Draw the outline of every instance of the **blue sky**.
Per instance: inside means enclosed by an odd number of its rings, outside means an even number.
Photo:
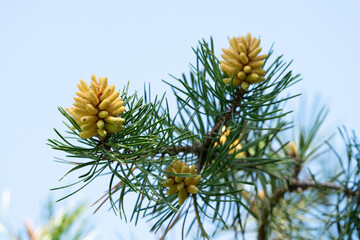
[[[131,91],[142,91],[144,82],[151,83],[154,95],[170,91],[160,79],[172,81],[168,74],[177,76],[188,71],[188,64],[195,59],[191,48],[196,46],[198,40],[212,36],[215,42],[216,54],[220,57],[221,48],[228,47],[227,37],[243,35],[248,32],[261,37],[265,53],[274,42],[274,54],[284,54],[284,58],[289,61],[293,59],[292,69],[303,76],[303,81],[291,88],[291,93],[305,93],[290,106],[303,108],[305,113],[311,115],[311,107],[319,103],[327,106],[330,110],[327,131],[336,132],[336,127],[343,124],[359,133],[358,121],[360,114],[358,105],[360,81],[356,72],[359,53],[360,21],[360,1],[204,1],[84,1],[8,1],[0,0],[0,100],[3,104],[0,122],[2,132],[1,143],[0,194],[5,190],[11,191],[11,201],[9,211],[9,221],[16,227],[22,226],[24,218],[36,218],[49,193],[49,189],[71,181],[57,182],[69,167],[55,162],[53,158],[63,156],[46,146],[46,139],[55,137],[53,127],[64,131],[62,115],[57,111],[57,106],[68,107],[72,105],[77,83],[82,79],[89,81],[91,74],[105,76],[120,89],[130,80]],[[113,238],[116,230],[129,237],[128,230],[132,231],[136,240],[146,236],[149,240],[153,235],[148,233],[149,224],[142,220],[138,229],[131,224],[126,224],[104,208],[99,214],[89,217],[107,240]],[[83,198],[93,203],[107,186],[105,181],[100,180],[67,202],[76,202]],[[64,196],[64,192],[52,192],[53,199]]]

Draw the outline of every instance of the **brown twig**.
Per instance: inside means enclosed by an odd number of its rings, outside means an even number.
[[[194,203],[194,207],[196,218],[198,222],[200,229],[205,238],[209,240],[209,237],[206,232],[202,225],[199,215],[197,208],[196,196],[194,195],[192,195]]]
[[[258,234],[258,240],[265,240],[267,239],[266,228],[268,226],[269,216],[272,212],[273,208],[278,204],[281,198],[283,198],[284,194],[286,193],[286,189],[284,188],[277,188],[270,197],[269,199],[270,201],[270,205],[264,208],[264,210],[261,216],[261,224],[259,225]]]
[[[207,156],[208,150],[214,137],[216,137],[220,129],[226,122],[230,120],[232,115],[235,111],[240,105],[240,101],[242,100],[246,90],[242,89],[236,89],[236,93],[233,101],[222,117],[220,117],[220,120],[214,125],[212,129],[207,135],[203,145],[202,146],[202,150],[200,156],[200,158],[198,164],[198,171],[200,171],[203,167],[207,158]]]
[[[165,236],[171,229],[176,223],[181,215],[183,209],[183,207],[177,216],[169,227],[169,228],[166,229],[163,235],[160,239],[160,240],[164,240]]]
[[[166,153],[173,156],[174,155],[176,155],[180,153],[192,153],[196,155],[196,156],[200,156],[201,148],[201,144],[193,144],[195,145],[177,146],[178,147],[173,146],[166,148],[162,155],[165,156]]]
[[[123,181],[121,180],[120,182],[115,185],[115,186],[111,188],[111,190],[106,193],[90,206],[94,206],[96,204],[102,199],[106,196],[107,196],[96,209],[93,214],[95,214],[103,205],[110,197],[110,194],[114,194],[115,192],[119,190],[119,188],[123,185]],[[134,167],[130,170],[129,174],[135,170],[136,168],[136,166]]]
[[[36,240],[37,238],[37,236],[35,232],[31,221],[30,220],[26,220],[25,223],[27,233],[30,240]]]
[[[94,214],[98,211],[109,198],[110,191],[109,193],[109,191],[106,193],[95,202],[91,205],[91,207],[98,203],[98,202],[106,196],[107,196],[96,209],[93,213]],[[113,194],[122,186],[123,182],[122,179],[119,183],[114,186],[111,190],[111,194]]]
[[[360,191],[359,189],[355,190],[352,190],[341,185],[336,184],[332,182],[321,183],[312,181],[301,181],[297,179],[294,178],[289,181],[288,182],[290,191],[295,191],[299,189],[305,190],[311,188],[319,188],[333,190],[343,192],[346,196],[350,197],[351,196],[359,198],[360,196]]]

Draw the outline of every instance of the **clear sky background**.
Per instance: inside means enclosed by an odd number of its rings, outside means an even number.
[[[63,118],[57,110],[57,106],[70,107],[80,78],[89,82],[91,74],[105,76],[120,89],[130,80],[131,92],[138,90],[142,92],[144,82],[151,83],[154,95],[170,90],[160,79],[172,81],[168,74],[179,76],[183,72],[188,72],[188,63],[195,60],[191,47],[197,46],[197,41],[203,38],[208,40],[211,35],[214,39],[216,52],[220,58],[221,48],[228,47],[227,37],[243,35],[248,32],[261,37],[263,52],[267,52],[274,42],[275,55],[283,54],[286,60],[294,60],[292,67],[295,73],[301,73],[303,81],[291,88],[291,93],[305,93],[292,103],[294,107],[302,106],[306,114],[311,115],[312,105],[323,104],[330,109],[328,132],[336,132],[336,127],[344,124],[359,134],[359,88],[358,61],[360,54],[360,1],[289,1],[213,1],[207,0],[189,1],[100,1],[86,0],[38,1],[0,0],[0,100],[2,107],[1,118],[0,192],[11,191],[11,203],[7,213],[0,209],[0,216],[7,214],[10,222],[15,228],[21,227],[25,218],[38,219],[41,206],[50,194],[49,189],[70,183],[72,179],[57,182],[70,166],[53,162],[55,157],[63,157],[61,153],[53,151],[46,144],[47,139],[55,137],[53,127],[64,132]],[[127,224],[105,208],[95,215],[91,215],[93,208],[88,210],[89,219],[105,239],[114,239],[119,233],[127,239],[133,234],[135,239],[155,239],[152,233],[148,233],[150,224],[142,220],[136,229],[132,223]],[[60,204],[73,203],[85,199],[90,203],[95,201],[107,187],[107,182],[101,180],[91,185],[79,194]],[[61,198],[68,190],[50,193],[54,199]]]

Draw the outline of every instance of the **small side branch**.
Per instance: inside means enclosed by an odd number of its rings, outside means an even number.
[[[326,189],[338,191],[343,192],[347,197],[353,196],[359,198],[360,196],[360,191],[359,189],[355,190],[350,189],[345,187],[341,185],[336,184],[332,182],[322,183],[311,181],[303,181],[296,179],[290,179],[292,180],[288,181],[289,185],[289,190],[292,191],[299,189],[299,188],[305,190],[311,188]]]
[[[354,197],[360,199],[360,189],[353,190],[332,182],[321,183],[313,181],[303,181],[296,178],[291,178],[293,179],[287,180],[288,184],[288,188],[277,188],[272,194],[269,199],[270,203],[268,207],[264,209],[264,211],[261,217],[261,222],[258,229],[258,240],[263,240],[267,239],[266,232],[266,228],[269,222],[269,217],[272,213],[273,208],[278,205],[279,201],[283,198],[286,192],[291,192],[300,190],[317,189],[325,189],[337,191],[342,192],[348,197]]]

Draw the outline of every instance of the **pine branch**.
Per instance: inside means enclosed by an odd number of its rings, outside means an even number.
[[[243,213],[257,215],[253,208],[260,198],[263,205],[261,215],[258,220],[259,228],[258,239],[265,239],[269,236],[276,221],[272,216],[283,204],[283,198],[287,192],[295,192],[313,189],[330,190],[327,194],[338,193],[344,198],[349,197],[359,198],[359,189],[349,189],[334,182],[323,183],[298,179],[304,163],[311,161],[310,157],[316,150],[309,148],[322,119],[320,114],[310,133],[302,135],[303,145],[299,144],[300,153],[294,156],[287,153],[287,142],[277,141],[279,133],[291,127],[289,122],[283,117],[289,113],[282,110],[282,104],[297,95],[282,98],[278,96],[285,89],[298,81],[299,75],[293,76],[291,71],[287,72],[290,64],[284,63],[280,55],[266,70],[266,80],[246,91],[238,86],[224,82],[224,75],[214,54],[213,43],[209,45],[204,41],[195,52],[197,56],[197,65],[191,65],[190,77],[174,78],[181,83],[181,88],[170,83],[177,101],[178,110],[174,118],[170,114],[168,102],[163,108],[164,97],[153,102],[145,96],[145,100],[134,95],[123,100],[128,110],[122,115],[126,120],[124,129],[100,141],[79,139],[80,130],[71,117],[63,113],[77,130],[70,132],[71,138],[65,138],[59,135],[63,142],[50,139],[50,145],[55,149],[69,153],[71,157],[91,159],[91,161],[76,164],[69,172],[90,168],[89,172],[80,176],[81,180],[86,184],[101,175],[110,174],[111,178],[107,193],[97,201],[103,200],[99,208],[109,199],[113,208],[123,213],[124,194],[135,191],[138,195],[130,221],[149,216],[157,220],[151,230],[156,232],[167,223],[164,236],[184,216],[193,204],[195,217],[187,233],[197,221],[202,234],[206,239],[208,236],[202,224],[203,219],[212,219],[215,226],[214,234],[220,230],[241,228],[244,234],[247,220]],[[182,204],[174,194],[165,194],[164,176],[171,175],[180,178],[194,177],[195,170],[191,175],[181,169],[173,173],[168,170],[170,165],[179,160],[187,164],[197,164],[196,170],[201,178],[197,192],[192,195],[193,200],[185,213],[179,210]],[[255,195],[261,189],[269,189],[271,185],[272,194],[260,197]],[[87,147],[72,145],[71,137]],[[250,194],[246,200],[244,194],[247,190]],[[115,193],[120,195],[118,199],[112,199]]]
[[[203,167],[207,158],[207,154],[210,146],[213,139],[218,133],[220,129],[226,122],[230,120],[232,115],[236,109],[240,106],[240,103],[246,91],[246,90],[242,89],[236,89],[236,93],[234,99],[234,100],[226,111],[224,115],[220,117],[220,119],[213,127],[211,131],[207,135],[207,137],[202,147],[202,152],[201,156],[199,160],[199,164],[198,171],[200,171]]]
[[[273,214],[272,213],[273,208],[278,205],[279,201],[283,198],[285,193],[286,193],[286,189],[284,188],[277,188],[270,197],[270,206],[265,208],[263,213],[261,217],[261,223],[258,230],[258,240],[264,240],[268,239],[267,236],[266,232],[267,233],[266,229],[269,223],[269,215]]]
[[[176,146],[171,146],[165,149],[162,154],[162,157],[164,157],[166,153],[172,156],[176,155],[180,153],[186,153],[184,154],[191,153],[192,153],[199,157],[201,152],[202,146],[201,144],[194,144],[194,145]]]
[[[289,186],[289,190],[292,191],[297,191],[300,187],[302,191],[303,190],[306,190],[310,188],[321,189],[325,189],[338,191],[343,192],[346,196],[350,197],[352,196],[358,198],[360,197],[360,191],[359,189],[355,190],[350,189],[345,187],[341,185],[336,184],[332,182],[321,183],[313,181],[302,181],[295,178],[294,178],[289,181],[288,180]]]
[[[283,187],[275,189],[269,199],[270,205],[264,209],[261,218],[261,223],[258,230],[258,240],[263,240],[267,239],[267,232],[266,228],[269,223],[269,217],[272,213],[273,208],[277,206],[282,198],[283,198],[286,192],[301,191],[312,189],[322,189],[333,190],[338,191],[344,193],[348,197],[356,197],[360,202],[360,189],[353,190],[338,184],[331,182],[320,183],[318,182],[312,181],[298,180],[297,176],[292,177],[294,178],[289,179],[286,177],[283,178],[287,181],[288,186],[287,188]]]

